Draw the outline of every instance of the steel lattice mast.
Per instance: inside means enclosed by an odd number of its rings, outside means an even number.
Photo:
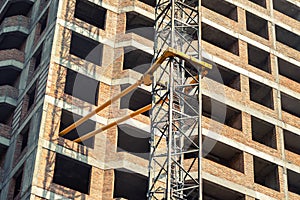
[[[151,120],[151,150],[149,168],[149,186],[148,195],[149,199],[202,199],[201,168],[201,128],[201,68],[198,66],[194,66],[177,57],[173,57],[166,60],[155,73],[153,77],[153,87],[152,92],[153,98]],[[167,47],[171,47],[177,50],[201,60],[200,37],[200,1],[196,0],[157,0],[155,13],[156,17],[155,51],[155,59],[158,58]],[[189,157],[193,157],[190,159],[184,159]],[[192,171],[197,172],[192,175]]]

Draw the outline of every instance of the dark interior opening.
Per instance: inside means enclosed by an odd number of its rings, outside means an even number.
[[[248,0],[256,4],[265,8],[266,8],[266,0]]]
[[[92,167],[89,165],[84,163],[68,157],[61,154],[56,153],[55,168],[54,170],[53,183],[55,183],[74,190],[78,191],[82,193],[89,194],[90,180],[91,173]]]
[[[14,190],[14,192],[13,197],[15,198],[21,191],[22,182],[23,174],[23,168],[22,170],[17,172],[14,178],[13,178],[15,183]]]
[[[278,166],[275,164],[260,158],[253,156],[254,170],[254,182],[263,186],[279,191],[279,183],[278,170]]]
[[[34,66],[34,70],[35,70],[40,66],[42,58],[42,48],[43,47],[39,48],[33,57],[34,57],[35,61]]]
[[[273,8],[278,11],[298,21],[300,21],[300,8],[294,4],[289,2],[285,0],[273,0]]]
[[[251,116],[252,137],[252,141],[253,140],[260,143],[275,149],[277,148],[276,137],[276,132],[275,125],[269,123],[265,121],[255,117]]]
[[[284,138],[284,143],[285,149],[292,152],[300,155],[300,145],[299,147],[300,141],[300,135],[297,134],[286,130],[283,130]]]
[[[246,12],[246,20],[247,30],[253,33],[266,39],[269,39],[268,28],[268,21],[247,11]]]
[[[250,91],[250,100],[265,106],[269,108],[274,109],[273,99],[273,95],[272,88],[268,86],[256,81],[252,79],[249,79]]]
[[[127,69],[131,69],[138,72],[143,73],[144,73],[150,68],[153,57],[154,56],[150,54],[139,49],[134,49],[127,47],[128,48],[124,48],[124,53],[125,51],[124,57],[123,70]]]
[[[150,6],[155,7],[156,5],[156,0],[139,0],[139,1],[144,3]]]
[[[300,51],[300,36],[281,27],[277,25],[275,25],[276,35],[276,40],[298,51]]]
[[[74,16],[79,19],[92,25],[104,30],[105,29],[105,25],[106,17],[107,10],[100,6],[89,1],[85,0],[76,0],[75,12]]]
[[[21,144],[21,152],[27,147],[28,143],[28,139],[30,127],[30,121],[24,128],[21,132],[20,134],[22,143]]]
[[[0,21],[1,23],[3,19],[8,17],[15,16],[19,15],[28,16],[32,7],[33,3],[34,2],[28,1],[15,1],[17,2],[12,2],[9,6],[6,12],[5,12],[3,17]]]
[[[30,110],[34,103],[35,103],[36,87],[36,83],[34,84],[33,85],[28,91],[27,94],[29,99],[28,100],[28,105],[27,110]]]
[[[300,117],[300,100],[296,98],[286,94],[282,92],[281,93],[281,106],[282,110],[298,117]]]
[[[19,79],[20,73],[21,75],[21,70],[16,68],[12,66],[4,66],[0,68],[0,86],[6,85],[10,85],[11,86],[16,87]]]
[[[41,27],[40,28],[40,35],[43,33],[47,26],[48,16],[49,10],[47,9],[44,14],[39,21]]]
[[[100,82],[91,78],[81,74],[72,70],[68,69],[66,79],[64,92],[75,97],[92,104],[96,105],[98,101],[98,94],[99,90]]]
[[[220,48],[230,52],[236,55],[239,55],[239,50],[238,39],[223,32],[211,26],[204,23],[203,22],[201,28],[202,34],[202,38],[203,40],[212,44]]]
[[[63,138],[74,141],[73,140],[78,138],[90,132],[95,130],[96,122],[95,122],[91,120],[88,120],[82,124],[71,131],[67,134],[63,136]],[[60,126],[59,130],[60,132],[66,128],[70,125],[79,120],[82,116],[77,115],[68,111],[64,109],[62,111],[60,122]],[[94,147],[94,137],[93,137],[89,139],[79,143],[79,144],[92,148]]]
[[[249,64],[268,73],[271,73],[270,64],[270,55],[269,53],[250,44],[248,44],[248,64]]]
[[[278,60],[279,74],[284,76],[290,79],[299,83],[300,83],[300,68],[297,66],[293,64],[278,57],[277,58]]]
[[[299,186],[300,178],[300,174],[288,169],[287,170],[288,186],[288,191],[295,193],[299,195],[300,195],[300,184]]]
[[[77,33],[73,32],[72,31],[70,50],[70,54],[74,55],[80,58],[93,63],[97,65],[101,65],[102,61],[103,48],[103,44],[102,44],[99,42],[89,38]]]
[[[225,1],[221,0],[202,0],[201,3],[201,5],[213,11],[226,17],[235,21],[239,20],[238,19],[237,10],[237,6],[234,5]]]

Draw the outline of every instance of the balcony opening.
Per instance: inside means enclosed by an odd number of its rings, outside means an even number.
[[[245,200],[245,194],[243,194],[225,187],[209,181],[207,180],[203,180],[203,200]],[[199,194],[195,194],[196,196]]]
[[[155,7],[156,5],[156,0],[139,0],[139,1],[144,3],[150,6]]]
[[[220,65],[217,65],[211,69],[206,76],[208,78],[213,80],[217,82],[225,85],[233,89],[240,91],[240,74],[236,72],[226,68]]]
[[[40,35],[43,33],[47,26],[47,23],[49,10],[47,9],[44,14],[39,21],[40,27],[40,33],[39,31]]]
[[[152,103],[152,97],[151,93],[143,89],[139,88],[138,88],[132,92],[129,93],[122,98],[120,104],[120,109],[125,109],[127,108],[133,111],[135,111],[139,109]],[[130,86],[127,84],[121,85],[121,87],[122,92],[125,89]],[[149,116],[149,111],[147,111],[141,114],[144,114],[142,115]]]
[[[283,130],[284,138],[284,145],[285,149],[292,152],[296,154],[299,154],[300,156],[300,145],[299,147],[300,141],[300,135],[297,134],[286,130]]]
[[[123,198],[132,200],[136,200],[147,199],[148,178],[144,176],[125,169],[115,169],[114,172],[114,187],[113,198]]]
[[[86,0],[76,0],[75,13],[75,18],[77,18],[85,22],[104,30],[105,28],[105,23],[107,10],[102,7],[91,2]]]
[[[20,15],[27,16],[29,16],[33,3],[34,2],[28,1],[15,1],[17,2],[12,2],[9,6],[3,17],[3,19],[8,17]]]
[[[147,17],[142,15],[135,12],[127,12],[126,15],[126,33],[134,33],[148,39],[152,41],[154,40],[154,29],[155,21]]]
[[[288,186],[288,191],[295,193],[299,195],[300,195],[300,184],[299,186],[300,178],[300,174],[288,169],[287,168],[287,172]]]
[[[218,122],[221,123],[238,130],[242,130],[242,118],[241,111],[220,102],[207,96],[203,95],[202,98],[202,115]]]
[[[238,17],[237,12],[237,6],[234,5],[225,1],[221,0],[202,0],[201,3],[201,5],[211,10],[228,18],[232,20],[237,21]]]
[[[73,140],[78,138],[90,132],[95,130],[96,124],[97,123],[91,120],[88,120],[82,124],[71,131],[67,134],[62,137],[64,138],[73,141]],[[82,116],[77,115],[68,111],[64,109],[62,109],[62,111],[60,121],[60,126],[59,130],[60,132],[66,128],[70,125],[79,120]],[[80,143],[79,144],[86,146],[90,148],[94,148],[94,138],[96,137],[93,137]]]
[[[276,132],[275,125],[269,123],[265,121],[252,116],[251,115],[251,120],[252,136],[252,140],[253,140],[260,143],[275,149],[277,148],[276,137]]]
[[[279,74],[284,76],[290,79],[299,83],[300,83],[300,68],[297,66],[293,64],[278,57],[277,58],[278,60]]]
[[[262,7],[266,8],[266,0],[248,0]]]
[[[74,71],[73,70],[67,69],[67,74],[66,79],[64,92],[67,94],[80,99],[89,103],[96,105],[98,101],[98,94],[99,90],[100,82],[91,78]]]
[[[273,8],[278,11],[298,21],[300,21],[300,8],[294,4],[288,1],[284,0],[273,0]]]
[[[298,117],[300,117],[300,100],[294,97],[293,97],[281,92],[281,106],[282,110]]]
[[[21,75],[21,70],[17,69],[12,66],[5,66],[0,68],[0,86],[9,85],[13,87],[17,87],[19,81],[20,73]]]
[[[139,49],[134,49],[129,47],[125,47],[124,50],[125,54],[124,55],[123,70],[127,69],[131,69],[140,73],[144,74],[150,67],[153,57],[154,56],[150,54]]]
[[[25,42],[26,42],[27,36],[25,33],[16,31],[17,32],[11,32],[2,34],[0,40],[0,50],[17,49],[23,51],[23,47]]]
[[[68,157],[61,154],[56,153],[55,167],[54,170],[53,183],[55,183],[74,190],[78,191],[82,193],[89,194],[90,185],[91,173],[92,167],[89,165],[84,163]]]
[[[147,132],[143,130],[133,127],[126,125],[122,125],[118,126],[118,132],[117,151],[120,152],[128,152],[132,154],[136,155],[145,159],[149,159],[150,145],[149,141],[150,139],[150,134]]]
[[[77,33],[73,32],[72,31],[70,50],[70,54],[74,55],[80,58],[95,64],[97,65],[101,65],[102,61],[103,48],[103,44],[102,44],[99,42],[89,38]]]
[[[36,87],[36,83],[34,83],[30,89],[29,89],[27,93],[28,99],[28,103],[27,110],[30,110],[34,103],[35,103]]]
[[[281,27],[277,25],[275,26],[276,34],[276,39],[277,41],[282,43],[298,51],[300,51],[300,36]]]
[[[265,106],[271,109],[274,109],[273,99],[273,95],[272,88],[268,86],[256,81],[252,79],[249,79],[250,91],[250,100]]]
[[[267,52],[254,46],[250,44],[248,44],[248,64],[249,64],[268,73],[271,73],[270,64],[270,54]]]
[[[263,186],[270,188],[274,190],[279,191],[279,185],[278,166],[275,164],[260,158],[253,156],[254,172],[254,182]]]
[[[268,21],[247,11],[246,12],[246,20],[247,30],[253,33],[266,39],[269,39],[268,26]]]
[[[10,126],[12,122],[13,112],[14,114],[15,107],[9,104],[4,103],[0,103],[0,123]]]
[[[14,198],[18,196],[20,194],[22,185],[23,173],[23,169],[19,171],[18,171],[13,178],[14,186],[14,191],[13,196]],[[24,167],[20,167],[22,168]]]
[[[204,23],[203,22],[201,27],[202,35],[202,39],[207,42],[212,44],[220,48],[232,53],[236,55],[239,55],[239,50],[238,39],[223,32],[215,28]]]

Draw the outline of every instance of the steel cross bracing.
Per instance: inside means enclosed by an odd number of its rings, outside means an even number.
[[[202,194],[201,173],[201,133],[201,69],[188,63],[177,57],[173,57],[166,60],[156,71],[153,76],[151,127],[151,147],[149,169],[149,182],[148,199],[186,199],[190,200],[197,199],[201,199]],[[167,47],[171,47],[179,51],[196,58],[201,59],[199,32],[200,23],[199,0],[157,0],[155,14],[156,16],[155,56],[154,60],[158,58],[164,51]]]

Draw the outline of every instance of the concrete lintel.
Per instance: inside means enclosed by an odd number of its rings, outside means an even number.
[[[145,11],[146,10],[139,8],[141,7],[135,6],[129,6],[125,7],[122,7],[124,8],[120,9],[119,13],[134,12],[136,12],[150,19],[155,20],[155,15],[153,13]]]
[[[17,69],[19,70],[23,70],[24,65],[25,64],[21,62],[13,59],[8,59],[10,60],[6,60],[0,61],[0,68],[3,67],[12,66]]]
[[[130,40],[120,42],[116,42],[114,46],[114,48],[127,47],[133,47],[137,49],[141,50],[152,55],[154,54],[153,46],[148,46],[142,43],[138,42],[133,39],[128,39]],[[129,33],[132,34],[137,35],[134,33]]]
[[[10,139],[8,139],[2,136],[0,136],[0,144],[8,147],[10,144]]]
[[[4,103],[9,104],[15,107],[17,106],[17,100],[7,96],[0,96],[0,103]]]
[[[21,26],[15,26],[5,27],[0,31],[0,35],[5,33],[16,32],[21,32],[27,35],[29,34],[29,32],[28,28],[25,27],[20,25]]]

